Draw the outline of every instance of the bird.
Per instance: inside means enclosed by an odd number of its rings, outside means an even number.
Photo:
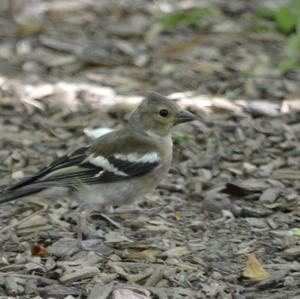
[[[107,206],[129,204],[142,197],[153,190],[168,173],[172,159],[173,144],[171,136],[171,129],[176,125],[198,119],[197,115],[179,107],[176,102],[155,92],[148,92],[137,108],[133,111],[124,127],[101,136],[89,145],[84,145],[57,159],[30,177],[24,179],[9,187],[0,194],[0,204],[8,202],[47,190],[56,189],[71,192],[81,204],[97,205],[102,207]]]

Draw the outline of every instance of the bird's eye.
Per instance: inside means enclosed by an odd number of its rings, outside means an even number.
[[[169,110],[163,109],[159,111],[159,115],[163,117],[167,117],[169,113],[168,111]]]

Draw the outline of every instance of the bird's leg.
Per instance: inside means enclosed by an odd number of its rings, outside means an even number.
[[[87,218],[91,215],[91,211],[90,207],[86,206],[82,207],[80,207],[78,212],[77,231],[77,237],[79,245],[80,248],[88,251],[95,250],[95,246],[99,243],[97,239],[97,244],[94,244],[94,247],[86,244],[85,243],[95,243],[95,240],[90,240],[84,241],[84,236],[85,234],[90,235],[90,234],[95,235],[96,233],[92,228],[88,227]]]
[[[77,236],[80,248],[84,250],[89,250],[84,243],[83,236],[85,230],[86,232],[87,226],[87,218],[89,214],[89,212],[82,210],[84,211],[79,211],[78,217],[77,228]]]

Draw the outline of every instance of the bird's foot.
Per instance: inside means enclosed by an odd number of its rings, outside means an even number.
[[[83,250],[90,251],[94,251],[101,243],[102,242],[98,239],[89,239],[92,238],[99,237],[96,230],[91,226],[87,224],[87,214],[88,213],[84,212],[79,213],[77,228],[77,235],[79,247]],[[84,236],[88,238],[88,240],[84,240]]]

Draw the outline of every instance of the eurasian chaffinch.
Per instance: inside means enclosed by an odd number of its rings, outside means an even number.
[[[37,193],[47,189],[57,188],[65,190],[77,191],[78,198],[84,203],[103,206],[127,204],[153,190],[165,176],[169,170],[172,158],[172,149],[171,128],[175,125],[197,119],[196,115],[181,109],[172,101],[156,93],[148,93],[143,101],[132,114],[126,126],[122,129],[113,131],[100,137],[91,145],[81,147],[70,153],[59,158],[33,176],[13,185],[0,194],[0,204],[19,198]]]

